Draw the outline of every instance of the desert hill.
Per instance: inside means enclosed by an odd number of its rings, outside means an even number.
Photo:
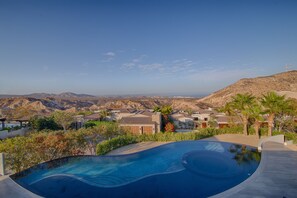
[[[30,117],[36,114],[41,115],[47,115],[51,113],[56,110],[64,110],[73,112],[86,111],[94,111],[104,109],[148,109],[152,109],[156,106],[170,105],[176,110],[185,110],[189,109],[194,110],[198,110],[202,108],[207,108],[208,106],[202,103],[197,103],[197,98],[173,98],[161,97],[157,98],[153,97],[132,97],[126,98],[118,97],[92,97],[88,96],[80,97],[74,97],[69,95],[65,95],[62,97],[50,97],[46,94],[44,94],[45,98],[39,98],[40,94],[39,93],[37,98],[33,97],[22,96],[6,98],[0,98],[0,115],[6,116],[7,113],[12,117],[20,112],[25,112],[22,114],[30,114],[29,118]]]
[[[190,110],[195,111],[210,107],[219,107],[230,101],[232,97],[238,93],[251,93],[258,97],[269,91],[275,91],[280,94],[297,99],[297,70],[296,70],[268,76],[253,78],[248,78],[242,79],[237,82],[206,97],[200,99],[198,98],[185,98],[163,97],[148,97],[144,96],[130,97],[99,97],[83,94],[77,94],[69,92],[58,94],[37,93],[20,96],[13,95],[9,96],[4,95],[0,96],[0,115],[4,116],[7,112],[11,115],[17,114],[19,112],[24,112],[31,115],[38,114],[46,115],[56,110],[64,110],[73,112],[84,111],[94,111],[102,109],[125,109],[129,108],[138,109],[151,109],[156,106],[171,105],[176,110]]]
[[[210,95],[198,100],[199,102],[203,102],[213,106],[218,107],[223,105],[227,102],[231,100],[231,97],[239,93],[250,93],[258,97],[259,97],[263,94],[267,93],[269,91],[275,91],[280,94],[285,95],[293,98],[297,96],[297,70],[280,73],[274,75],[254,78],[245,78],[240,80],[233,84],[213,93]]]

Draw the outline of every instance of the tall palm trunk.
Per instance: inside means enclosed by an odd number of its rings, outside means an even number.
[[[243,133],[244,135],[248,135],[248,131],[247,127],[248,125],[248,121],[247,117],[243,117]]]
[[[272,129],[273,127],[275,114],[269,114],[268,119],[268,136],[272,136]]]
[[[259,131],[260,125],[261,123],[257,120],[255,120],[254,127],[255,132],[257,137],[259,138],[260,136]]]

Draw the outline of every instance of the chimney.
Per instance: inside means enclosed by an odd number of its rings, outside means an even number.
[[[153,114],[152,117],[152,121],[155,122],[156,122],[156,127],[155,132],[160,132],[161,130],[161,113],[159,112],[157,112]]]

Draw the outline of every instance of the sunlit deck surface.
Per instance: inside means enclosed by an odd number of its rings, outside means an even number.
[[[255,173],[249,178],[240,184],[226,191],[212,197],[241,197],[243,198],[248,197],[284,197],[288,198],[297,196],[297,171],[296,167],[297,161],[297,152],[292,150],[297,146],[285,146],[282,144],[269,142],[264,144],[262,154],[262,158],[259,166]],[[37,196],[16,184],[16,183],[7,176],[0,176],[0,197],[32,198]],[[215,136],[206,140],[223,141],[249,145],[253,146],[257,146],[258,140],[255,136],[248,137],[240,135],[223,135],[219,136]],[[147,143],[141,143],[127,146],[108,153],[111,155],[115,155],[126,154],[136,152],[164,144],[165,143],[155,143],[149,142]]]

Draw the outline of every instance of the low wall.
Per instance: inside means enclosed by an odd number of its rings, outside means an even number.
[[[261,151],[262,149],[262,144],[266,142],[275,142],[283,144],[285,143],[285,136],[283,135],[275,135],[277,136],[273,136],[265,138],[260,140],[258,144],[258,151]]]
[[[0,131],[0,139],[4,139],[13,137],[18,136],[24,136],[25,134],[28,130],[28,128],[23,128],[21,129],[9,132],[6,130],[4,131]]]

